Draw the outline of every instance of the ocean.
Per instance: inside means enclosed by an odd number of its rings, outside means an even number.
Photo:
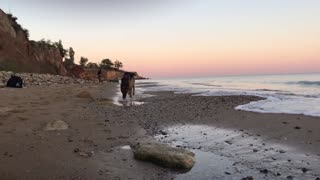
[[[142,92],[149,91],[173,91],[176,93],[197,93],[196,96],[221,96],[244,95],[252,95],[265,98],[265,100],[257,101],[235,107],[235,109],[262,113],[275,113],[298,114],[320,117],[320,76],[319,72],[314,74],[304,74],[282,75],[269,75],[247,76],[236,76],[216,77],[194,78],[157,79],[146,80],[137,82],[138,91]]]

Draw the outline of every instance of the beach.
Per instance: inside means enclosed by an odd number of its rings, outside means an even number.
[[[21,89],[15,89],[1,88],[0,115],[1,144],[0,151],[0,174],[3,179],[173,179],[240,179],[252,176],[255,179],[315,179],[320,176],[320,166],[318,162],[320,158],[320,135],[319,130],[320,118],[300,115],[258,113],[235,110],[236,106],[243,105],[263,98],[252,96],[192,96],[195,94],[176,94],[172,92],[145,92],[154,96],[146,98],[136,99],[145,103],[140,105],[120,106],[114,104],[114,97],[118,95],[118,83],[104,83],[102,84],[88,84],[60,85],[44,87],[33,86]],[[145,162],[135,160],[129,146],[147,142],[163,142],[179,148],[188,149],[196,153],[196,166],[189,172],[181,172],[164,168]],[[63,121],[68,127],[58,130],[48,130],[48,124],[56,121]],[[89,93],[92,98],[85,96],[76,97],[82,92]]]

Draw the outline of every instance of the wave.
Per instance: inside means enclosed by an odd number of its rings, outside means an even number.
[[[307,86],[320,86],[320,81],[299,81],[297,82],[289,82],[286,84],[295,84]]]
[[[220,85],[216,85],[205,83],[189,83],[192,85],[198,85],[212,87],[223,87]]]

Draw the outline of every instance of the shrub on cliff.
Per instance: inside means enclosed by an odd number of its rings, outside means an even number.
[[[60,42],[55,42],[54,45],[57,49],[58,47],[61,57],[65,57],[67,54],[67,50],[65,49],[64,48],[61,40],[58,41]]]
[[[117,69],[119,69],[123,67],[123,63],[117,60],[114,62],[114,67]]]
[[[86,67],[91,68],[97,68],[95,69],[99,68],[98,64],[96,63],[89,62],[86,66]]]
[[[88,58],[82,57],[81,56],[79,63],[82,67],[86,67],[85,66],[88,61]]]
[[[112,66],[115,64],[109,59],[103,59],[100,64],[100,67],[104,69],[108,69],[113,67]]]

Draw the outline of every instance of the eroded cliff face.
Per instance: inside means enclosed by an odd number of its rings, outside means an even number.
[[[18,24],[17,24],[13,18],[9,16],[0,9],[0,70],[9,70],[15,72],[22,72],[45,73],[66,75],[67,71],[63,64],[63,59],[60,54],[58,49],[56,47],[48,46],[44,46],[37,42],[32,42],[28,40],[25,30]]]
[[[74,77],[83,79],[87,80],[91,80],[95,81],[98,80],[98,76],[97,74],[99,70],[98,68],[91,68],[83,67],[79,65],[74,65],[74,66],[69,69],[68,68],[69,75]],[[101,79],[105,81],[111,81],[123,79],[122,78],[124,74],[124,71],[115,69],[102,69],[101,74]],[[131,72],[136,74],[135,78],[138,79],[146,79],[142,77],[136,72]]]

